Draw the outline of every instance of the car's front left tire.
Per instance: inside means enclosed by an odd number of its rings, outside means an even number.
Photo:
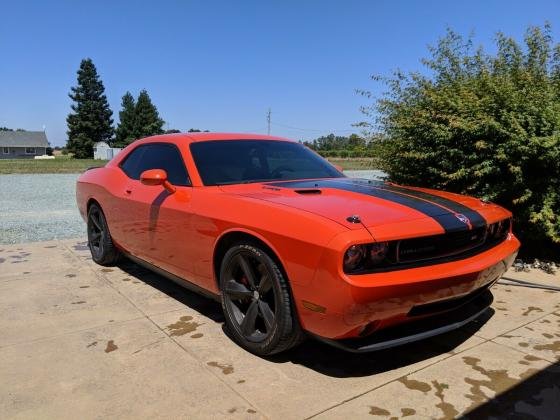
[[[96,203],[92,203],[89,207],[88,212],[87,226],[88,242],[93,261],[104,266],[114,265],[118,260],[120,256],[120,252],[115,246],[112,240],[106,218],[100,206]]]
[[[278,265],[271,256],[257,244],[247,243],[240,243],[230,248],[225,254],[221,264],[220,276],[221,300],[225,318],[226,327],[233,338],[240,346],[255,354],[262,356],[270,355],[284,351],[298,344],[303,339],[303,334],[293,306],[288,283]]]

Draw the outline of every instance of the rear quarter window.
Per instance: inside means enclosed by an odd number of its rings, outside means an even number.
[[[130,153],[120,165],[121,168],[129,178],[139,180],[142,172],[151,169],[162,169],[166,171],[169,182],[174,185],[181,186],[190,186],[191,184],[181,155],[178,149],[175,145],[167,143],[153,143],[139,146]]]

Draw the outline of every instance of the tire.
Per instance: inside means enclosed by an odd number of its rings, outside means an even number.
[[[304,337],[293,306],[289,286],[278,265],[269,255],[256,244],[241,243],[231,247],[225,254],[221,264],[220,275],[221,302],[225,317],[226,328],[232,337],[240,346],[253,353],[260,356],[266,356],[284,351],[298,344]]]
[[[101,265],[106,266],[114,265],[119,259],[120,253],[113,243],[105,216],[101,208],[96,202],[90,205],[88,212],[87,227],[88,239],[88,245],[94,262]]]

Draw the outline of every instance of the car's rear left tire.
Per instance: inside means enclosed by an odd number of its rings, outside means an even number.
[[[100,265],[107,266],[113,265],[120,259],[120,252],[115,246],[112,240],[106,218],[100,206],[96,203],[92,203],[89,207],[88,212],[87,226],[88,242],[93,261]]]
[[[221,302],[225,317],[226,328],[235,341],[242,347],[251,352],[260,356],[270,355],[284,351],[298,344],[303,338],[303,334],[293,306],[289,286],[278,265],[271,256],[257,244],[247,243],[240,243],[231,247],[225,254],[221,264],[220,274]]]

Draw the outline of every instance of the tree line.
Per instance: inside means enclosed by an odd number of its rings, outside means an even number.
[[[82,60],[77,75],[77,85],[72,87],[69,95],[73,102],[71,106],[72,111],[67,118],[67,150],[77,158],[89,158],[93,156],[93,147],[95,143],[103,141],[115,147],[124,147],[136,139],[153,135],[164,133],[164,121],[159,115],[157,108],[152,102],[146,90],[141,90],[136,100],[128,90],[122,98],[121,109],[119,113],[119,122],[115,130],[113,126],[112,112],[105,94],[105,89],[95,66],[91,59],[87,58]],[[179,130],[170,130],[174,132]]]
[[[315,151],[324,157],[340,157],[344,158],[377,157],[377,148],[378,144],[374,138],[369,138],[356,134],[352,134],[348,136],[337,136],[332,133],[328,135],[319,137],[313,140],[307,141],[302,141],[303,144]]]

